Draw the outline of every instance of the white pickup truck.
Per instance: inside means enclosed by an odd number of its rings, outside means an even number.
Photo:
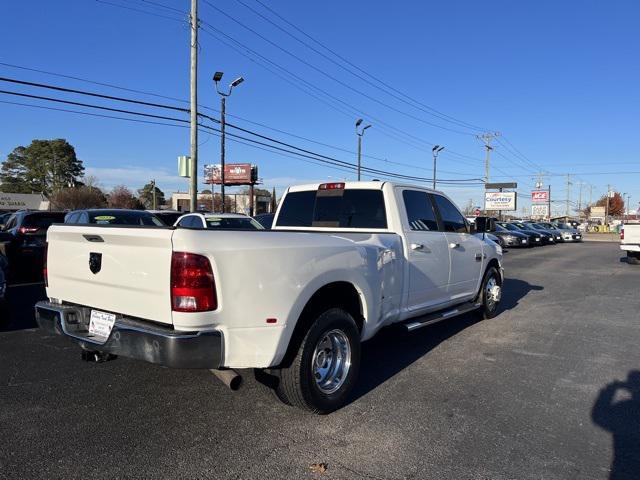
[[[620,232],[620,242],[621,240],[620,249],[627,252],[627,262],[630,264],[636,265],[640,264],[640,221],[630,222],[624,224]]]
[[[48,230],[47,300],[35,305],[39,326],[72,338],[81,345],[85,356],[121,355],[171,367],[213,369],[213,373],[245,368],[265,369],[276,381],[275,391],[282,401],[318,413],[328,413],[344,404],[358,376],[361,342],[370,338],[384,326],[397,323],[410,330],[476,310],[487,319],[495,315],[503,281],[501,248],[477,233],[491,230],[492,219],[479,219],[473,230],[461,213],[443,193],[420,187],[375,181],[303,185],[289,188],[281,201],[271,230],[229,231],[187,227],[137,227],[81,225],[54,225]]]

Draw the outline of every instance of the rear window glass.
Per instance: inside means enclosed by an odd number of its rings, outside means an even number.
[[[64,223],[65,213],[52,213],[50,214],[45,214],[27,215],[24,219],[23,226],[28,227],[34,227],[45,228],[49,226],[54,223]]]
[[[316,191],[303,191],[299,192],[292,192],[287,194],[283,204],[278,215],[277,225],[280,226],[311,227],[313,220],[313,215],[316,193]]]
[[[262,230],[265,228],[252,218],[216,217],[206,217],[207,229],[249,230]]]
[[[103,225],[136,225],[159,226],[163,226],[163,223],[151,214],[144,212],[122,211],[99,211],[97,212],[89,212],[89,223]]]
[[[381,190],[352,189],[340,190],[293,192],[286,196],[277,221],[277,226],[345,228],[382,229],[387,228],[387,221],[383,194]]]

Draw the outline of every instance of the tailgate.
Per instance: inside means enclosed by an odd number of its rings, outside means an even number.
[[[173,230],[169,228],[123,227],[104,227],[57,225],[48,229],[48,259],[47,263],[48,283],[47,293],[48,297],[107,311],[169,324],[172,320],[170,297],[170,274]]]
[[[623,225],[624,231],[624,240],[620,243],[625,244],[640,244],[640,223],[634,223],[632,224],[627,224]]]

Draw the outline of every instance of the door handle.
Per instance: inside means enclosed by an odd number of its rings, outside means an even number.
[[[455,243],[451,242],[453,243],[449,243],[449,248],[453,249],[456,248],[460,247],[460,243]]]
[[[419,243],[411,243],[410,246],[411,249],[414,250],[420,250],[424,249],[424,245]]]
[[[482,260],[484,257],[484,255],[480,253],[476,253],[475,256],[475,260],[478,261],[482,261]]]

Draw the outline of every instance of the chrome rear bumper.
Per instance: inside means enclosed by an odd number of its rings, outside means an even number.
[[[173,368],[191,368],[216,369],[223,366],[224,356],[224,343],[222,333],[217,331],[188,332],[176,331],[173,328],[123,316],[117,318],[109,336],[106,340],[100,341],[90,335],[88,329],[90,311],[88,307],[56,304],[46,301],[36,303],[36,319],[41,329],[69,337],[78,342],[83,349],[102,352],[140,360]]]

